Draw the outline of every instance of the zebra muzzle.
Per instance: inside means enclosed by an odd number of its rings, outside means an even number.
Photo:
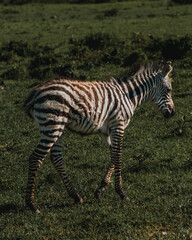
[[[164,116],[165,118],[169,118],[173,116],[175,113],[175,108],[171,108],[167,109],[164,113]]]

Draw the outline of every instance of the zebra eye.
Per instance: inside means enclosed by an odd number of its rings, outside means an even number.
[[[167,93],[171,93],[171,89],[167,89]]]
[[[170,93],[172,90],[168,88],[167,91],[167,93]]]

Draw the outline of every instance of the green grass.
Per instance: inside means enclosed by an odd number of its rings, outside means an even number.
[[[191,19],[192,9],[187,5],[176,5],[170,6],[167,1],[144,1],[139,0],[118,3],[82,5],[68,4],[29,4],[18,6],[8,6],[0,5],[0,83],[4,82],[5,87],[0,93],[0,239],[135,239],[191,239],[192,233],[192,183],[192,148],[191,144],[192,126],[191,91],[192,61],[191,53],[192,39]],[[123,164],[122,169],[123,185],[130,201],[122,202],[114,190],[114,178],[101,199],[95,200],[94,193],[106,171],[109,161],[109,153],[97,135],[93,136],[83,137],[65,130],[63,138],[63,153],[67,170],[76,188],[83,198],[85,203],[76,206],[68,196],[59,177],[48,158],[44,162],[38,173],[38,177],[36,189],[36,203],[41,210],[41,214],[34,214],[25,205],[25,192],[27,180],[28,158],[38,142],[39,134],[34,122],[25,115],[22,109],[23,102],[35,85],[54,75],[61,73],[67,76],[89,80],[95,80],[118,74],[130,68],[132,63],[127,63],[127,59],[134,61],[130,56],[137,53],[137,60],[158,60],[167,57],[162,48],[166,48],[171,40],[171,46],[177,39],[178,43],[174,45],[180,55],[176,57],[168,52],[174,66],[173,76],[173,98],[177,114],[171,119],[164,119],[157,109],[148,103],[138,109],[126,131],[123,144]],[[88,37],[93,41],[101,41],[103,45],[99,45],[98,49],[92,49],[85,44]],[[185,39],[183,46],[181,38]]]

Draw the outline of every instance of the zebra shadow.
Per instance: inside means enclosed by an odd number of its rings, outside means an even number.
[[[16,213],[25,211],[23,210],[25,209],[20,206],[17,206],[17,205],[10,203],[6,203],[8,204],[0,205],[0,215],[6,213],[11,213],[15,212]]]

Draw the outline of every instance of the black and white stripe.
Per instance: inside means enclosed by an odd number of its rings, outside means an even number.
[[[34,90],[24,104],[24,109],[31,117],[35,119],[40,131],[40,141],[36,148],[30,157],[29,162],[28,184],[27,187],[26,202],[31,209],[37,212],[39,211],[36,207],[34,203],[35,182],[37,171],[46,155],[51,149],[51,161],[59,173],[63,181],[70,196],[74,198],[76,202],[83,202],[82,198],[74,189],[65,171],[62,158],[61,137],[65,126],[66,127],[81,134],[92,134],[99,133],[110,148],[111,152],[111,162],[107,172],[95,194],[97,198],[103,193],[110,180],[113,171],[115,168],[115,189],[122,199],[127,198],[122,188],[121,171],[122,145],[124,130],[127,126],[136,108],[144,101],[150,100],[156,104],[163,113],[165,117],[169,117],[173,115],[175,111],[173,102],[171,96],[171,82],[168,75],[173,70],[170,62],[163,64],[162,62],[158,64],[149,64],[142,66],[135,74],[130,77],[126,76],[119,78],[111,77],[108,81],[92,82],[83,82],[65,79],[53,80],[43,84]]]

